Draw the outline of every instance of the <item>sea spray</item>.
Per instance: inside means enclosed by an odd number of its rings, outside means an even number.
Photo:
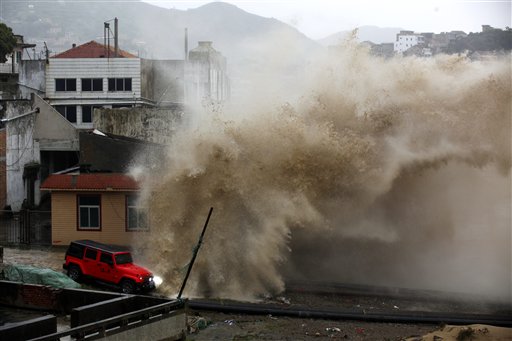
[[[165,279],[162,291],[170,295],[177,293],[209,207],[215,210],[186,291],[186,295],[255,299],[266,293],[277,293],[284,289],[285,278],[302,278],[455,290],[483,293],[510,298],[511,188],[511,56],[471,62],[467,57],[442,55],[427,59],[414,57],[385,59],[373,57],[364,49],[348,44],[314,60],[291,88],[289,101],[269,109],[269,103],[246,101],[238,106],[191,117],[174,137],[162,166],[145,176],[142,200],[149,209],[150,231],[134,242],[138,245],[151,245],[146,254],[151,267]]]

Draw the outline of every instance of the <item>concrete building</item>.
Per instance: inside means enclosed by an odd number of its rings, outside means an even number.
[[[141,60],[127,52],[120,50],[117,55],[94,40],[80,46],[76,46],[49,59],[46,68],[46,91],[45,96],[47,100],[63,116],[77,128],[82,129],[89,129],[93,127],[92,122],[93,108],[98,107],[125,107],[148,103],[141,95]],[[111,52],[112,57],[108,57]]]
[[[227,74],[226,58],[219,52],[213,48],[211,41],[200,41],[197,47],[189,52],[185,70],[186,83],[185,92],[186,103],[192,105],[202,104],[206,101],[211,101],[217,103],[225,102],[230,96],[230,86]]]
[[[397,35],[394,44],[394,52],[398,54],[402,54],[410,48],[419,44],[423,44],[425,42],[424,38],[421,34],[417,34],[412,31],[401,31]]]

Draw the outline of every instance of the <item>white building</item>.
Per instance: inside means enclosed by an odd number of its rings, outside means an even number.
[[[412,31],[400,31],[396,37],[396,42],[394,42],[394,52],[400,54],[404,52],[410,48],[419,44],[423,44],[425,41],[423,35],[419,34],[416,34]]]
[[[49,59],[46,69],[46,98],[51,105],[78,129],[91,129],[93,109],[97,107],[106,107],[110,108],[123,107],[129,107],[147,102],[141,95],[141,59],[121,49],[116,57],[113,50],[108,51],[102,44],[92,41],[85,44],[74,47]]]

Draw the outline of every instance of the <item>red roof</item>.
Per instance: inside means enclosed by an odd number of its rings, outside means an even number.
[[[71,191],[92,191],[136,191],[140,189],[140,187],[136,180],[126,174],[114,173],[88,173],[86,174],[52,174],[44,181],[40,188],[42,190]]]
[[[51,58],[107,58],[107,55],[105,45],[99,43],[95,41],[90,41],[90,42],[80,45],[58,54]],[[123,50],[119,49],[119,57],[124,58],[137,58],[137,56]],[[114,47],[110,45],[110,58],[114,58]]]

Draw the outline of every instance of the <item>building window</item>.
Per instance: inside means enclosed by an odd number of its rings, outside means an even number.
[[[103,79],[99,78],[83,78],[82,80],[81,78],[81,83],[82,91],[103,91]]]
[[[126,198],[126,231],[141,231],[148,230],[147,217],[147,212],[145,208],[138,206],[137,199],[136,195],[127,195]]]
[[[101,230],[100,218],[101,216],[101,199],[100,195],[78,195],[78,230]]]
[[[92,123],[93,115],[94,108],[98,108],[98,106],[87,105],[83,105],[82,108],[82,123]]]
[[[58,105],[60,106],[55,106],[55,109],[70,122],[75,123],[77,122],[76,107],[77,106],[68,106]]]
[[[76,79],[55,79],[55,87],[56,91],[76,91]]]
[[[130,78],[109,78],[108,81],[108,91],[131,91],[132,89],[132,79]]]

